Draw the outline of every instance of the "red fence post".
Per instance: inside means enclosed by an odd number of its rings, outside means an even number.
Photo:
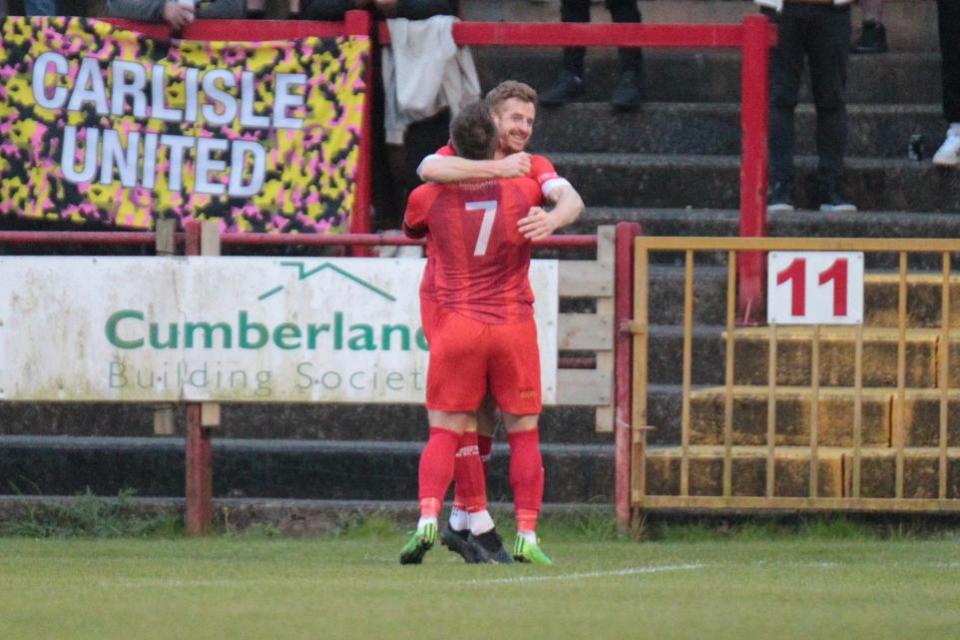
[[[201,403],[192,402],[186,404],[186,446],[185,450],[186,484],[185,492],[186,502],[186,530],[188,535],[196,536],[209,534],[211,528],[212,516],[212,446],[210,430],[201,426]]]
[[[615,383],[615,408],[614,417],[615,439],[615,509],[618,526],[624,531],[630,526],[631,490],[630,483],[631,471],[632,405],[632,335],[631,323],[633,316],[633,238],[642,233],[639,223],[621,222],[616,225],[615,273],[615,346],[614,361]]]
[[[185,475],[186,529],[188,535],[206,535],[210,531],[212,519],[212,447],[210,430],[203,427],[201,423],[201,404],[196,402],[186,403]],[[201,223],[197,220],[190,220],[185,223],[186,239],[185,253],[189,256],[199,256],[201,252]]]
[[[359,143],[359,151],[352,221],[350,227],[350,233],[369,233],[372,229],[371,211],[372,203],[372,111],[374,72],[375,65],[373,58],[375,52],[372,42],[372,32],[373,24],[369,12],[361,10],[346,11],[344,24],[345,32],[352,37],[365,37],[371,41],[368,60],[364,74],[364,83],[366,87],[366,95],[364,100]],[[365,257],[372,254],[367,247],[354,247],[352,255],[359,257]]]
[[[764,15],[746,17],[743,24],[744,32],[742,58],[742,114],[741,119],[743,140],[740,199],[741,203],[740,237],[766,237],[767,146],[768,142],[768,77],[770,34],[769,22]],[[756,324],[763,304],[763,253],[749,252],[739,257],[739,316],[744,324]]]

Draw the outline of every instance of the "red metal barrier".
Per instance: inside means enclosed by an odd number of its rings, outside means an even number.
[[[768,143],[768,104],[769,83],[768,74],[770,38],[770,27],[765,16],[754,16],[744,19],[744,31],[742,82],[742,110],[743,152],[741,170],[741,202],[740,235],[744,237],[766,237],[766,200],[768,177],[767,149]],[[739,273],[739,319],[744,324],[754,324],[758,321],[763,299],[763,253],[749,252],[738,257]]]
[[[222,246],[397,246],[424,245],[425,240],[416,240],[397,235],[373,233],[360,234],[356,233],[329,235],[295,234],[226,233],[220,236]],[[115,246],[153,246],[156,241],[156,232],[115,232],[57,231],[47,232],[25,231],[0,231],[0,244],[15,246],[50,245]],[[556,249],[597,247],[597,235],[562,235],[534,241],[533,248]],[[182,245],[187,242],[188,234],[179,232],[176,236],[177,243]]]
[[[729,24],[621,24],[559,23],[501,23],[463,22],[455,24],[453,30],[454,40],[461,46],[500,46],[561,47],[565,46],[616,47],[626,46],[666,48],[743,48],[745,44],[747,23],[758,19],[768,22],[763,15],[747,17],[743,25]],[[380,44],[389,44],[390,36],[386,24],[380,23],[378,37]],[[768,47],[776,43],[775,31],[768,28],[766,38]]]
[[[620,222],[616,227],[615,270],[615,340],[614,364],[615,382],[615,413],[614,418],[615,440],[615,508],[618,525],[625,530],[629,525],[631,516],[630,511],[631,447],[632,439],[632,374],[633,360],[632,351],[633,335],[632,330],[634,281],[633,276],[633,239],[643,231],[638,223]]]
[[[761,237],[766,235],[768,80],[769,48],[776,44],[776,30],[764,15],[747,16],[741,25],[701,24],[652,24],[496,23],[464,22],[453,25],[454,38],[459,45],[540,47],[549,46],[622,46],[670,48],[736,48],[742,50],[741,95],[742,159],[740,181],[740,235],[746,237]],[[763,255],[752,251],[740,259],[739,317],[744,324],[757,323],[762,306]],[[390,38],[386,24],[379,26],[379,43],[388,43]]]
[[[202,407],[201,403],[191,402],[186,404],[185,457],[185,518],[186,532],[190,535],[207,535],[212,527],[212,485],[213,481],[212,458],[212,435],[209,429],[204,428],[201,421]],[[185,255],[190,256],[201,256],[201,223],[196,220],[189,220],[185,225]]]
[[[766,232],[765,206],[767,174],[767,112],[769,48],[776,43],[776,31],[764,15],[745,17],[743,24],[614,24],[461,22],[454,25],[454,38],[459,45],[540,47],[587,46],[665,48],[738,48],[744,53],[741,73],[743,150],[741,177],[741,236],[763,236]],[[179,37],[197,40],[223,39],[226,33],[233,40],[269,40],[311,36],[328,37],[341,36],[370,37],[373,23],[366,11],[349,11],[343,22],[232,21],[206,20],[197,21],[186,27]],[[370,232],[371,174],[370,135],[363,135],[361,145],[352,233]],[[113,24],[160,38],[169,38],[172,34],[167,25],[110,18]],[[741,273],[741,304],[749,310],[760,276],[744,262]],[[388,44],[391,38],[385,23],[377,24],[379,44]],[[365,107],[363,131],[370,131],[370,100]],[[372,83],[372,65],[368,65],[367,87]]]
[[[540,47],[549,46],[623,46],[669,48],[736,48],[742,51],[742,146],[740,236],[753,237],[766,235],[768,59],[770,47],[776,43],[776,30],[763,15],[745,17],[743,24],[614,24],[461,22],[454,25],[454,38],[459,45]],[[197,21],[186,27],[179,37],[198,40],[229,39],[259,41],[310,36],[329,37],[339,36],[372,37],[374,27],[366,11],[349,11],[343,22],[214,20]],[[367,233],[372,229],[370,210],[372,200],[371,101],[366,100],[364,109],[359,159],[356,180],[357,184],[351,228],[352,233]],[[755,323],[762,307],[762,254],[754,253],[743,256],[740,262],[740,281],[739,300],[741,322]],[[166,24],[147,23],[111,18],[112,24],[160,38],[168,38],[173,35]],[[390,37],[386,24],[378,23],[378,43],[389,43]],[[372,86],[373,63],[367,67],[367,87]],[[368,255],[360,242],[354,255]]]

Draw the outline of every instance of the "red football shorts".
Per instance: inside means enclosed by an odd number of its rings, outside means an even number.
[[[515,415],[538,414],[542,409],[539,353],[536,328],[533,318],[517,324],[487,324],[439,307],[433,314],[434,321],[430,337],[430,359],[427,378],[426,407],[431,409],[449,412],[468,412],[476,410],[489,389],[501,410]]]
[[[435,321],[435,317],[438,307],[435,301],[422,295],[421,294],[420,299],[421,324],[423,332],[428,344],[430,344],[431,335]]]

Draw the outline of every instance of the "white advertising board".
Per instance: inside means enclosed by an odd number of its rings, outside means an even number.
[[[768,256],[767,319],[769,324],[855,324],[863,323],[864,267],[863,253],[855,252],[770,252]]]
[[[419,286],[425,259],[285,259],[214,257],[180,258],[109,258],[19,257],[0,259],[0,401],[162,401],[423,403],[428,356],[419,316]],[[545,404],[556,402],[558,269],[556,260],[535,260],[529,273],[535,296]]]

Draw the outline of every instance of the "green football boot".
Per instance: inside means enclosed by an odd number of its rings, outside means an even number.
[[[515,541],[513,553],[514,560],[518,562],[545,565],[553,565],[553,561],[547,556],[539,545],[539,539],[537,543],[531,543],[521,536],[518,535]]]
[[[437,527],[436,523],[428,523],[412,534],[410,538],[401,550],[400,559],[400,563],[404,565],[409,564],[420,564],[426,552],[432,548],[436,542],[437,538]]]

